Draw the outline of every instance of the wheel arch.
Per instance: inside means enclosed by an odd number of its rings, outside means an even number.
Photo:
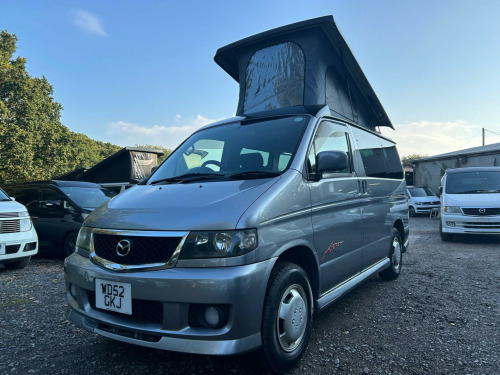
[[[316,256],[311,249],[306,246],[296,246],[291,248],[290,248],[280,254],[273,268],[277,266],[278,263],[289,262],[297,265],[301,267],[305,272],[309,280],[311,287],[314,301],[318,298],[319,294],[319,269]]]

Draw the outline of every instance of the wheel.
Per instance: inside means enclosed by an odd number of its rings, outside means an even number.
[[[414,217],[416,214],[415,210],[413,206],[410,206],[409,209],[409,215],[410,217]]]
[[[73,232],[67,235],[64,242],[63,247],[64,256],[66,257],[72,254],[75,250],[77,237],[77,233]]]
[[[448,242],[453,241],[454,236],[453,235],[453,234],[448,233],[444,233],[442,229],[442,223],[440,220],[440,236],[442,240],[443,241]]]
[[[24,268],[29,264],[30,260],[31,257],[27,257],[17,261],[4,263],[4,267],[9,270],[13,270],[22,269]]]
[[[262,352],[270,367],[277,372],[286,372],[299,362],[307,346],[310,337],[313,311],[312,292],[308,278],[303,268],[291,263],[279,263],[272,272],[265,298],[262,326],[262,339],[263,343]]]
[[[402,258],[403,248],[401,238],[399,231],[395,228],[393,228],[392,231],[391,247],[390,254],[391,266],[379,273],[382,279],[387,280],[392,280],[397,279],[401,272],[402,262]]]

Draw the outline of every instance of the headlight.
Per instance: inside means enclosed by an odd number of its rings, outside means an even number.
[[[423,205],[423,203],[421,202],[415,202],[416,205]]]
[[[28,231],[31,229],[32,225],[31,220],[28,218],[24,218],[26,219],[20,219],[20,231],[23,232]]]
[[[76,247],[79,248],[89,251],[90,251],[91,247],[91,243],[92,235],[91,228],[87,227],[81,227],[81,228],[78,235],[76,243]]]
[[[443,207],[443,212],[457,214],[461,214],[461,212],[460,207],[456,206],[447,206]]]
[[[257,236],[257,232],[254,228],[249,230],[221,231],[191,232],[188,237],[184,246],[180,254],[180,259],[194,259],[232,257],[242,255],[255,249],[258,245]]]

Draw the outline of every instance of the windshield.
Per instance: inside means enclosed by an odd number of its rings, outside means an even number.
[[[0,190],[0,201],[9,201],[11,200],[5,193],[1,188]]]
[[[112,191],[104,188],[94,188],[72,187],[61,187],[61,190],[74,202],[79,206],[83,208],[88,208],[93,209],[97,207],[111,198],[117,194]]]
[[[451,194],[467,194],[490,193],[500,193],[500,173],[493,171],[481,171],[477,172],[468,172],[451,174],[447,176],[446,185],[446,193]]]
[[[425,187],[421,187],[417,188],[410,188],[408,189],[412,197],[425,197],[430,196],[434,197],[435,195],[429,188]]]
[[[153,184],[162,182],[183,183],[202,180],[213,181],[224,179],[240,179],[261,178],[277,176],[287,169],[294,156],[310,117],[306,116],[292,116],[256,121],[247,121],[212,127],[194,134],[176,150],[169,157],[149,179],[148,183]]]

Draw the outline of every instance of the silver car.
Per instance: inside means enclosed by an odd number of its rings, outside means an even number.
[[[65,259],[68,304],[67,317],[75,325],[113,339],[153,348],[210,355],[233,355],[261,348],[271,368],[277,371],[286,371],[298,363],[309,341],[313,315],[326,307],[371,275],[379,273],[383,279],[396,279],[401,272],[402,256],[408,245],[408,212],[402,166],[394,143],[375,130],[376,126],[392,126],[331,18],[325,17],[277,29],[227,46],[216,53],[216,61],[240,83],[240,100],[236,117],[207,126],[197,131],[178,147],[147,180],[127,190],[96,209],[86,219],[77,239],[76,253]],[[348,64],[339,71],[334,64]]]

